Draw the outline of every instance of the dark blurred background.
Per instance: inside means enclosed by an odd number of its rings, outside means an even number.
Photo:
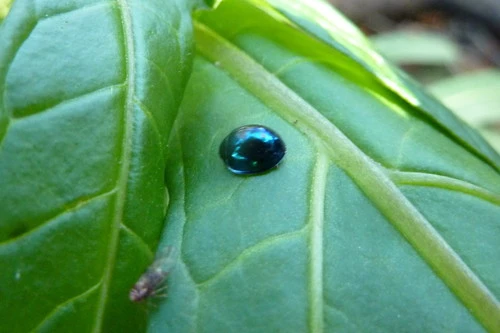
[[[333,5],[360,27],[371,40],[380,53],[414,77],[461,118],[480,131],[483,135],[499,152],[500,150],[500,0],[329,0]]]

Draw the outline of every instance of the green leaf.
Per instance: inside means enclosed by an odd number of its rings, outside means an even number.
[[[198,55],[169,144],[167,183],[172,199],[161,244],[180,248],[179,261],[169,280],[169,296],[152,313],[149,332],[330,332],[334,331],[383,332],[500,331],[500,247],[500,181],[498,156],[473,132],[436,101],[387,65],[370,63],[349,53],[374,54],[367,46],[348,40],[342,28],[330,27],[325,38],[303,28],[309,18],[301,15],[302,25],[259,1],[223,1],[215,11],[199,13],[194,26]],[[279,132],[289,148],[283,164],[276,170],[260,176],[240,177],[227,172],[218,155],[218,145],[234,127],[254,123],[263,124]],[[390,77],[399,80],[396,90],[387,88]],[[290,1],[290,8],[309,7],[302,2]],[[394,94],[404,90],[411,98]]]
[[[7,332],[136,332],[145,330],[147,311],[128,300],[128,291],[151,260],[160,235],[168,200],[164,185],[166,142],[178,109],[192,63],[192,27],[190,10],[183,1],[142,1],[138,0],[90,1],[17,0],[0,29],[0,200],[0,332]]]

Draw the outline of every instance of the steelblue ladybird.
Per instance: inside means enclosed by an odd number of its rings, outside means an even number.
[[[272,130],[262,125],[246,125],[233,130],[222,142],[220,146],[219,153],[226,166],[231,172],[241,175],[251,175],[265,172],[277,166],[282,160],[285,154],[286,150],[285,144],[278,134]]]

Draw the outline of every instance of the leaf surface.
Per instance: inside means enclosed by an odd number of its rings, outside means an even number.
[[[180,248],[179,264],[169,280],[169,296],[151,316],[150,332],[266,332],[399,331],[424,332],[459,331],[475,332],[500,330],[499,240],[500,190],[497,155],[472,131],[430,97],[402,78],[399,84],[411,98],[397,96],[383,77],[403,78],[388,67],[365,63],[345,52],[353,46],[345,38],[335,43],[295,24],[302,17],[293,22],[281,15],[284,9],[275,10],[259,1],[223,1],[215,11],[198,15],[195,26],[198,55],[170,142],[167,182],[172,198],[162,243]],[[284,163],[276,170],[260,176],[240,177],[227,172],[218,156],[218,145],[237,126],[256,123],[268,126],[283,136],[288,148]],[[345,36],[343,29],[332,27],[327,36]]]
[[[145,330],[147,311],[128,300],[128,291],[151,260],[158,241],[168,200],[164,184],[166,142],[177,111],[192,61],[192,30],[190,10],[183,1],[170,1],[167,7],[163,1],[87,1],[17,0],[0,28],[0,203],[0,317],[0,332],[43,331],[48,332],[119,332],[136,332]]]

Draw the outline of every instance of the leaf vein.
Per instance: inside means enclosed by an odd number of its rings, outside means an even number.
[[[58,211],[54,213],[48,218],[40,222],[33,228],[29,230],[24,233],[12,238],[10,238],[2,242],[0,242],[0,246],[4,246],[28,237],[28,236],[40,231],[40,230],[49,225],[63,215],[69,213],[89,204],[94,201],[109,195],[113,194],[116,190],[114,187],[112,190],[101,192],[88,196],[81,197],[69,203],[64,206]]]
[[[186,197],[187,189],[186,191],[187,184],[185,168],[184,169],[185,162],[185,158],[181,140],[179,134],[178,125],[182,117],[182,113],[177,115],[177,116],[174,122],[173,129],[170,134],[169,143],[173,140],[177,140],[179,152],[180,153],[181,165],[180,171],[182,174],[180,178],[182,181],[182,202],[181,204],[184,221],[182,228],[179,247],[179,260],[182,264],[188,277],[193,285],[197,284],[196,283],[190,270],[183,257],[183,243],[185,235],[185,226],[188,221],[186,206]],[[194,323],[195,331],[198,332],[200,325],[200,317],[199,313],[200,311],[199,307],[196,307],[194,315]],[[199,291],[197,288],[193,288],[197,299],[194,300],[195,304],[199,305]]]
[[[431,187],[447,189],[475,196],[489,202],[500,206],[500,195],[466,181],[461,180],[441,175],[433,174],[429,173],[389,170],[388,174],[395,183],[399,185],[411,185]]]
[[[14,60],[16,53],[26,41],[33,31],[36,24],[36,19],[27,24],[25,22],[18,28],[23,28],[22,36],[17,40],[14,46],[13,40],[7,47],[3,46],[2,52],[0,52],[0,88],[2,96],[0,100],[4,115],[7,119],[7,123],[4,131],[0,131],[0,148],[4,140],[10,120],[11,115],[7,113],[6,97],[7,93],[6,85],[7,75]],[[0,41],[5,42],[11,39],[13,36],[3,36],[7,29],[0,29]],[[29,14],[24,14],[36,17],[32,2],[29,7]]]
[[[175,103],[172,104],[177,105],[178,97],[174,94],[171,80],[170,78],[161,67],[152,60],[148,58],[144,57],[142,58],[147,61],[150,64],[157,70],[164,81],[165,85],[166,83],[167,92],[174,102]]]
[[[199,289],[205,288],[209,285],[212,284],[244,260],[255,254],[259,251],[266,249],[274,245],[279,242],[288,240],[292,238],[300,236],[304,234],[305,228],[303,228],[296,231],[289,232],[282,234],[275,235],[267,238],[252,246],[245,249],[231,261],[220,269],[220,270],[204,281],[198,282],[194,281]]]
[[[161,146],[162,138],[161,133],[160,133],[157,120],[156,119],[150,109],[145,105],[136,97],[135,96],[134,101],[138,106],[139,108],[144,114],[151,124],[155,133],[157,137],[158,142]]]
[[[123,222],[124,208],[127,192],[128,175],[130,168],[132,151],[133,113],[133,107],[135,92],[135,86],[132,81],[135,77],[135,60],[132,23],[130,9],[127,0],[116,0],[121,18],[122,31],[124,38],[127,77],[126,80],[127,88],[123,124],[123,130],[121,160],[121,167],[117,179],[117,192],[115,204],[115,210],[111,228],[111,232],[108,250],[108,255],[105,259],[105,269],[103,273],[103,284],[97,306],[96,321],[93,332],[98,333],[102,331],[107,301],[112,280],[112,275],[118,250],[119,234],[120,226]]]
[[[46,107],[40,110],[38,110],[32,113],[17,117],[11,116],[10,118],[13,120],[18,121],[44,113],[61,106],[63,106],[66,104],[73,103],[86,98],[95,94],[99,94],[108,91],[112,91],[116,89],[122,88],[124,86],[123,82],[118,84],[110,85],[103,87],[72,97],[68,99],[65,99],[59,102]]]
[[[129,227],[124,223],[123,222],[120,226],[124,231],[131,235],[132,238],[136,239],[147,254],[150,258],[151,259],[155,256],[153,251],[142,237],[139,236],[134,230]]]
[[[404,146],[412,133],[414,131],[414,127],[412,126],[408,128],[403,135],[400,141],[398,149],[398,153],[397,153],[394,165],[398,168],[400,167],[403,157]]]
[[[234,187],[230,189],[228,189],[228,193],[223,197],[219,199],[211,201],[207,204],[201,205],[196,208],[198,214],[191,214],[191,219],[196,220],[199,215],[204,215],[207,211],[211,209],[220,207],[226,204],[230,203],[234,195],[240,190],[243,185],[247,182],[248,178],[240,178],[239,180],[238,178]]]
[[[185,226],[188,222],[188,218],[186,206],[186,195],[187,191],[186,190],[187,185],[186,175],[184,167],[185,163],[185,159],[184,154],[181,143],[179,143],[179,151],[181,156],[182,164],[182,177],[181,179],[183,183],[183,195],[182,206],[184,218],[184,223],[182,227],[182,236],[180,239],[180,250],[181,248],[180,255],[181,259],[185,266],[186,271],[192,282],[194,284],[196,283],[188,266],[183,258],[183,254],[182,249],[183,243],[185,236]],[[178,139],[178,134],[176,130],[176,135]]]
[[[311,305],[309,314],[310,326],[310,331],[315,333],[323,332],[324,328],[323,307],[323,254],[324,208],[326,185],[326,179],[328,172],[328,158],[323,148],[319,148],[317,153],[316,162],[314,166],[311,186],[310,191],[310,208],[308,224],[310,232],[309,238],[310,257],[309,300]]]
[[[60,309],[69,304],[87,296],[93,292],[101,285],[102,281],[99,281],[99,282],[85,291],[67,300],[66,300],[58,305],[40,322],[32,332],[39,332],[41,331],[44,324],[48,322],[51,318],[55,316]]]

